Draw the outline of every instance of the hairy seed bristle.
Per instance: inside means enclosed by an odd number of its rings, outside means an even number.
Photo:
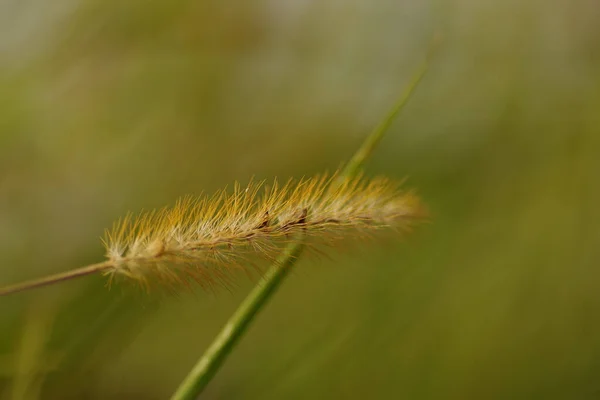
[[[344,238],[372,233],[384,227],[404,231],[426,215],[417,196],[411,192],[400,191],[400,183],[384,177],[368,179],[362,176],[333,183],[337,175],[325,174],[297,181],[291,180],[281,186],[276,180],[268,187],[264,182],[251,182],[245,187],[235,184],[232,192],[221,190],[211,197],[183,197],[173,207],[144,212],[134,217],[130,214],[115,224],[106,234],[104,240],[108,258],[113,266],[108,272],[111,280],[117,276],[132,278],[147,287],[153,279],[166,286],[186,284],[193,280],[206,287],[229,283],[231,270],[246,269],[253,264],[253,258],[274,259],[285,243],[301,233],[309,239],[316,238],[327,244],[334,244]]]

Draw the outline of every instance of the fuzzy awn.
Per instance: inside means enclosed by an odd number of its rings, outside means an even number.
[[[251,265],[252,258],[265,258],[272,261],[281,251],[282,245],[298,233],[303,232],[309,240],[313,238],[319,242],[332,245],[349,236],[369,234],[386,227],[403,231],[425,215],[422,205],[413,193],[399,190],[399,183],[384,177],[368,179],[361,176],[345,180],[340,184],[330,185],[339,174],[325,174],[296,181],[291,180],[281,186],[275,181],[269,188],[264,182],[250,183],[245,187],[236,184],[232,193],[223,190],[210,197],[186,197],[178,201],[174,207],[143,213],[136,217],[128,216],[106,233],[105,242],[109,264],[105,269],[110,278],[121,276],[132,279],[146,286],[151,282],[173,285],[194,281],[203,286],[226,280],[226,273],[237,267],[244,269]]]

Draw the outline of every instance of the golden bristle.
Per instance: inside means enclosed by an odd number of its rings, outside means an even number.
[[[142,213],[135,217],[129,215],[117,222],[104,238],[108,259],[112,266],[108,272],[111,280],[117,276],[131,278],[146,286],[154,279],[167,286],[195,281],[204,286],[227,283],[231,271],[239,268],[246,269],[252,264],[251,257],[273,260],[285,242],[300,233],[333,244],[345,237],[386,228],[403,231],[425,215],[420,201],[413,193],[400,191],[400,183],[384,177],[369,179],[361,176],[332,184],[337,175],[324,174],[280,185],[276,180],[269,188],[262,182],[250,182],[245,188],[235,183],[232,194],[223,189],[211,197],[185,197],[177,201],[174,207]]]

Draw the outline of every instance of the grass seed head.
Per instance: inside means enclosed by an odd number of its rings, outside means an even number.
[[[347,238],[362,238],[386,228],[399,232],[405,231],[427,215],[414,192],[400,190],[400,182],[383,177],[369,179],[362,176],[333,182],[337,175],[322,175],[289,181],[282,185],[275,181],[268,187],[264,182],[251,182],[245,187],[235,183],[232,192],[221,190],[211,197],[185,197],[177,201],[173,207],[141,213],[136,216],[129,214],[107,231],[104,240],[107,256],[113,266],[108,272],[111,282],[114,277],[130,278],[148,288],[153,281],[168,288],[186,285],[194,281],[204,287],[231,283],[231,273],[237,269],[249,270],[257,259],[274,260],[284,244],[301,232],[308,240],[332,246]]]

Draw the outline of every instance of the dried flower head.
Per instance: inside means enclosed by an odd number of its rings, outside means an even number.
[[[384,177],[368,179],[363,176],[349,179],[338,178],[337,174],[324,175],[279,184],[276,180],[270,187],[263,182],[250,182],[245,188],[236,183],[231,193],[224,189],[211,197],[186,197],[178,201],[174,207],[143,213],[137,216],[128,215],[107,232],[104,240],[111,269],[106,270],[111,280],[118,275],[131,278],[147,286],[155,279],[162,285],[171,286],[189,283],[195,281],[204,286],[228,282],[230,271],[240,268],[246,270],[259,258],[273,260],[286,242],[300,234],[305,235],[306,239],[317,238],[321,243],[334,244],[345,237],[372,233],[383,228],[390,228],[401,231],[410,228],[414,221],[424,217],[424,210],[419,200],[413,193],[400,191],[400,183]]]

